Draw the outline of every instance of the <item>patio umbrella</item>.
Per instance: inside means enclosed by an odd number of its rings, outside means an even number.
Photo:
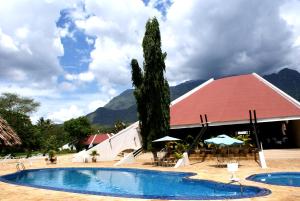
[[[165,143],[169,144],[169,142],[182,140],[180,139],[168,136],[166,136],[161,138],[160,138],[153,141],[151,142],[167,142]],[[161,151],[166,152],[170,152],[170,147],[168,147],[168,144],[166,147],[161,150]],[[166,153],[164,155],[160,157],[162,159],[165,155]]]
[[[219,135],[216,137],[204,140],[204,143],[208,144],[223,145],[229,146],[234,145],[239,145],[244,143],[243,141],[232,138],[224,134],[220,135]]]
[[[228,147],[232,145],[240,145],[244,143],[243,141],[232,138],[224,134],[220,135],[219,135],[216,137],[205,140],[204,139],[204,143],[208,144],[223,145],[227,146],[227,150],[228,156],[229,158],[229,149]],[[218,160],[219,162],[219,159]]]
[[[182,139],[180,139],[168,136],[165,136],[165,137],[157,139],[151,142],[163,142],[174,141],[178,141]]]

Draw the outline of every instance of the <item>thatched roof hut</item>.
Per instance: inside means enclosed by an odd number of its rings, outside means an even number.
[[[4,145],[7,146],[11,146],[19,144],[21,144],[21,141],[19,137],[8,124],[4,119],[0,117],[0,146]]]

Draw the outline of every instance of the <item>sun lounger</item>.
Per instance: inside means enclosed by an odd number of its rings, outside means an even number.
[[[11,159],[11,154],[9,154],[5,156],[4,155],[3,159],[0,160],[0,163],[5,163],[10,157]]]

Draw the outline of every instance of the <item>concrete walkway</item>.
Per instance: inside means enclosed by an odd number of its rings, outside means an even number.
[[[264,152],[266,160],[275,159],[277,160],[282,159],[300,159],[300,149],[270,149],[268,150],[264,150]]]
[[[290,171],[300,172],[300,159],[286,157],[295,157],[300,158],[300,149],[296,150],[266,150],[267,161],[268,169],[261,169],[255,160],[241,160],[239,169],[235,176],[241,179],[241,183],[244,185],[256,186],[266,188],[272,191],[270,195],[259,197],[239,199],[235,199],[234,201],[279,201],[300,200],[300,194],[299,187],[279,186],[272,185],[246,180],[245,178],[253,174],[262,173]],[[0,201],[45,201],[61,200],[72,201],[146,201],[146,199],[116,197],[93,195],[66,192],[34,188],[10,184],[0,182]],[[216,160],[207,160],[204,162],[195,163],[189,166],[181,167],[177,169],[170,167],[153,166],[148,163],[151,161],[151,153],[142,154],[135,163],[121,166],[125,168],[137,168],[167,171],[193,172],[197,174],[192,178],[199,179],[212,180],[225,183],[227,184],[231,175],[227,170],[227,168],[216,167]],[[73,154],[68,154],[70,155],[58,156],[58,164],[47,165],[44,159],[36,160],[30,165],[27,161],[24,165],[29,169],[42,168],[71,167],[112,167],[116,161],[91,163],[72,163],[71,161]],[[12,173],[16,171],[16,161],[10,160],[0,165],[0,175]],[[147,199],[150,201],[159,201],[156,199]]]

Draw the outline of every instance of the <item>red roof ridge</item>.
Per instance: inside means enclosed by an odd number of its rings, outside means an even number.
[[[197,91],[210,83],[214,81],[214,78],[212,78],[203,83],[191,90],[179,97],[171,102],[170,106],[174,105],[182,100],[183,100]]]
[[[269,87],[271,88],[284,98],[293,104],[300,109],[300,102],[295,99],[277,87],[259,75],[255,73],[252,73],[253,75]]]

